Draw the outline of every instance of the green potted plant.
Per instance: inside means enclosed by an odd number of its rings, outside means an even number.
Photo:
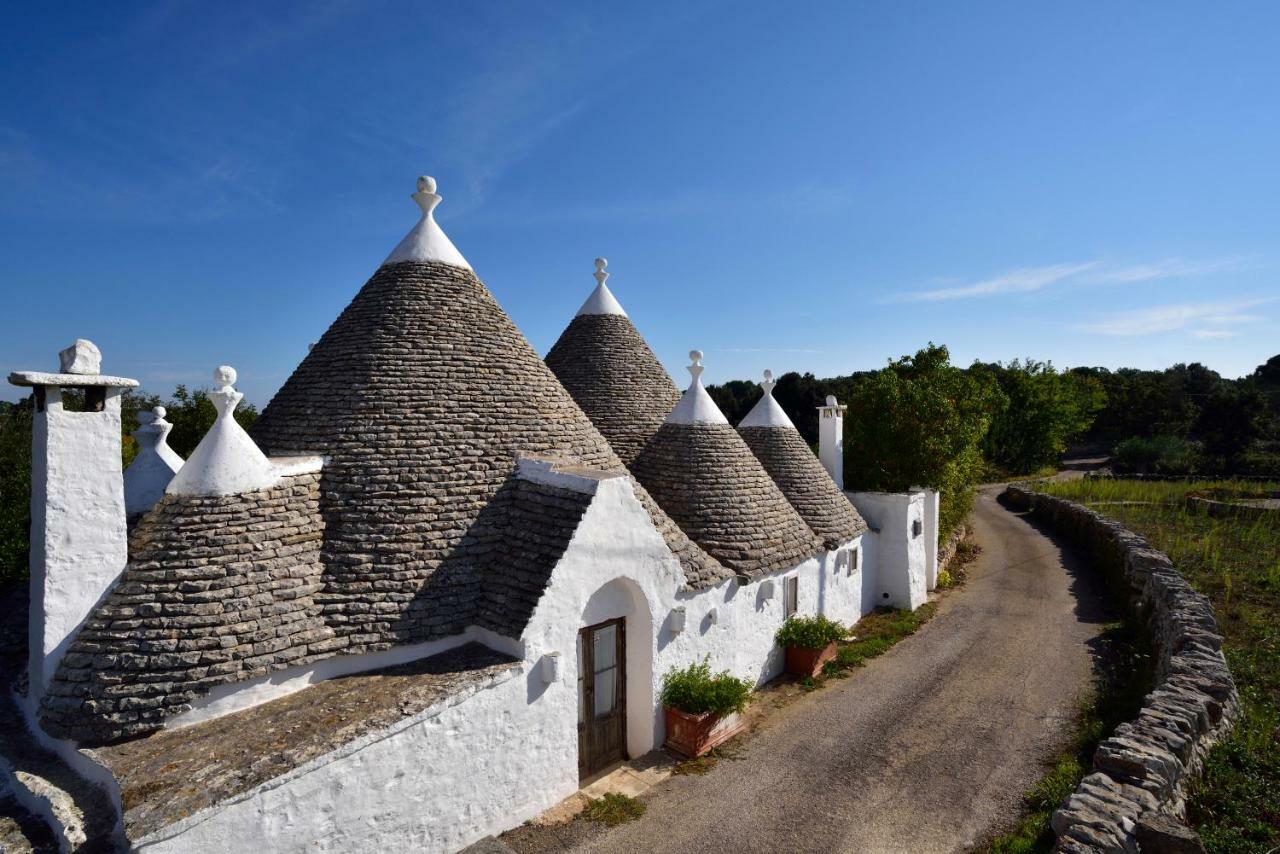
[[[753,685],[749,681],[736,678],[726,670],[714,675],[710,672],[709,658],[683,668],[673,668],[665,674],[661,693],[666,727],[666,746],[676,752],[689,757],[699,757],[741,732],[746,726],[740,714],[749,700]]]
[[[799,678],[812,678],[820,673],[824,664],[835,659],[837,652],[837,641],[848,635],[848,628],[821,615],[788,618],[779,629],[775,637],[778,644],[786,648],[786,668],[788,673]]]

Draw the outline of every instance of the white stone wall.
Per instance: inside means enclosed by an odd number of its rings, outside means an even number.
[[[32,696],[40,696],[79,626],[119,575],[127,561],[127,541],[121,458],[120,388],[107,388],[103,412],[75,412],[64,409],[59,388],[47,387],[45,408],[33,418],[31,576],[30,580],[29,671]]]
[[[580,628],[618,617],[626,618],[627,748],[636,757],[658,747],[665,736],[658,696],[665,671],[710,657],[712,667],[763,683],[781,671],[784,658],[772,639],[783,620],[783,578],[799,576],[799,614],[823,613],[848,624],[877,605],[876,535],[868,531],[841,549],[859,548],[858,568],[852,570],[833,553],[740,587],[735,580],[699,593],[681,592],[681,570],[625,478],[603,480],[521,639],[526,661],[514,677],[351,744],[229,802],[185,820],[138,843],[137,851],[223,854],[226,850],[378,852],[408,847],[423,852],[449,852],[519,824],[578,790],[576,641]],[[550,654],[559,657],[559,678],[544,683],[542,661]],[[671,613],[677,607],[685,610],[685,630],[672,632]],[[773,596],[764,596],[765,582],[772,582]]]
[[[914,610],[927,601],[928,587],[925,512],[925,493],[921,491],[902,493],[862,492],[847,493],[865,520],[878,531],[877,564],[879,587],[876,604]],[[917,521],[920,527],[920,533],[914,532]]]

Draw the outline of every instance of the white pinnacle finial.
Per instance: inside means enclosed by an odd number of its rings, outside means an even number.
[[[213,377],[219,388],[208,394],[217,411],[217,418],[191,455],[169,484],[166,493],[193,496],[229,495],[269,488],[279,481],[279,473],[232,415],[244,396],[232,387],[238,376],[231,366],[223,365],[214,370]]]
[[[410,196],[420,206],[422,217],[415,227],[408,233],[385,260],[384,265],[408,261],[438,262],[469,270],[470,266],[435,221],[433,211],[443,199],[437,192],[437,182],[432,176],[420,176],[416,181],[417,191]]]
[[[591,315],[617,315],[626,317],[626,313],[608,288],[606,282],[610,275],[607,271],[608,260],[603,257],[597,257],[594,262],[595,268],[593,275],[597,283],[596,287],[580,308],[575,316]]]
[[[728,424],[727,420],[704,387],[700,378],[704,370],[702,363],[703,353],[699,350],[690,350],[689,355],[692,362],[687,368],[692,376],[691,384],[667,418],[667,423],[684,424]]]
[[[774,380],[772,371],[766,369],[763,373],[763,379],[761,383],[763,395],[752,409],[739,424],[739,429],[751,427],[773,427],[795,429],[794,425],[781,407],[773,397],[773,391],[777,384]]]
[[[124,472],[123,481],[127,516],[133,518],[148,511],[164,496],[167,487],[184,464],[182,458],[167,445],[167,437],[173,428],[172,424],[165,420],[166,410],[163,406],[155,406],[151,411],[142,410],[137,413],[139,427],[132,433],[139,452]]]

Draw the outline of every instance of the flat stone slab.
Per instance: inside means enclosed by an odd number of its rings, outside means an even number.
[[[29,387],[42,386],[75,387],[95,387],[102,386],[126,388],[136,388],[139,384],[138,380],[108,375],[92,374],[55,373],[31,371],[10,372],[9,381],[12,385]]]
[[[92,751],[97,759],[107,765],[120,783],[127,836],[135,840],[295,769],[366,734],[381,730],[518,667],[518,661],[475,642],[437,655],[393,667],[327,680],[285,697],[203,723]]]

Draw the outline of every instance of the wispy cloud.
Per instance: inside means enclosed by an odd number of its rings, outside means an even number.
[[[1190,334],[1195,338],[1205,340],[1220,340],[1229,339],[1237,337],[1240,333],[1234,330],[1220,329],[1195,329]]]
[[[939,301],[991,296],[1008,293],[1021,293],[1037,291],[1097,266],[1095,262],[1072,264],[1061,264],[1039,267],[1019,268],[994,277],[966,285],[900,294],[900,299],[908,301]]]
[[[1075,327],[1079,331],[1111,336],[1139,336],[1181,330],[1193,326],[1198,327],[1191,333],[1197,338],[1227,337],[1236,333],[1220,328],[1255,323],[1265,319],[1261,316],[1245,310],[1273,301],[1272,299],[1252,299],[1238,301],[1177,304],[1118,313],[1103,319]]]
[[[1094,261],[1019,268],[972,283],[908,292],[889,297],[886,301],[931,302],[992,297],[1004,294],[1026,293],[1038,291],[1060,284],[1105,285],[1124,285],[1172,278],[1205,275],[1237,268],[1242,263],[1240,258],[1229,258],[1193,261],[1174,258],[1154,262],[1120,265]]]
[[[801,353],[812,354],[824,352],[818,349],[804,348],[772,348],[768,347],[754,348],[727,347],[725,348],[718,348],[713,352],[734,353]]]

